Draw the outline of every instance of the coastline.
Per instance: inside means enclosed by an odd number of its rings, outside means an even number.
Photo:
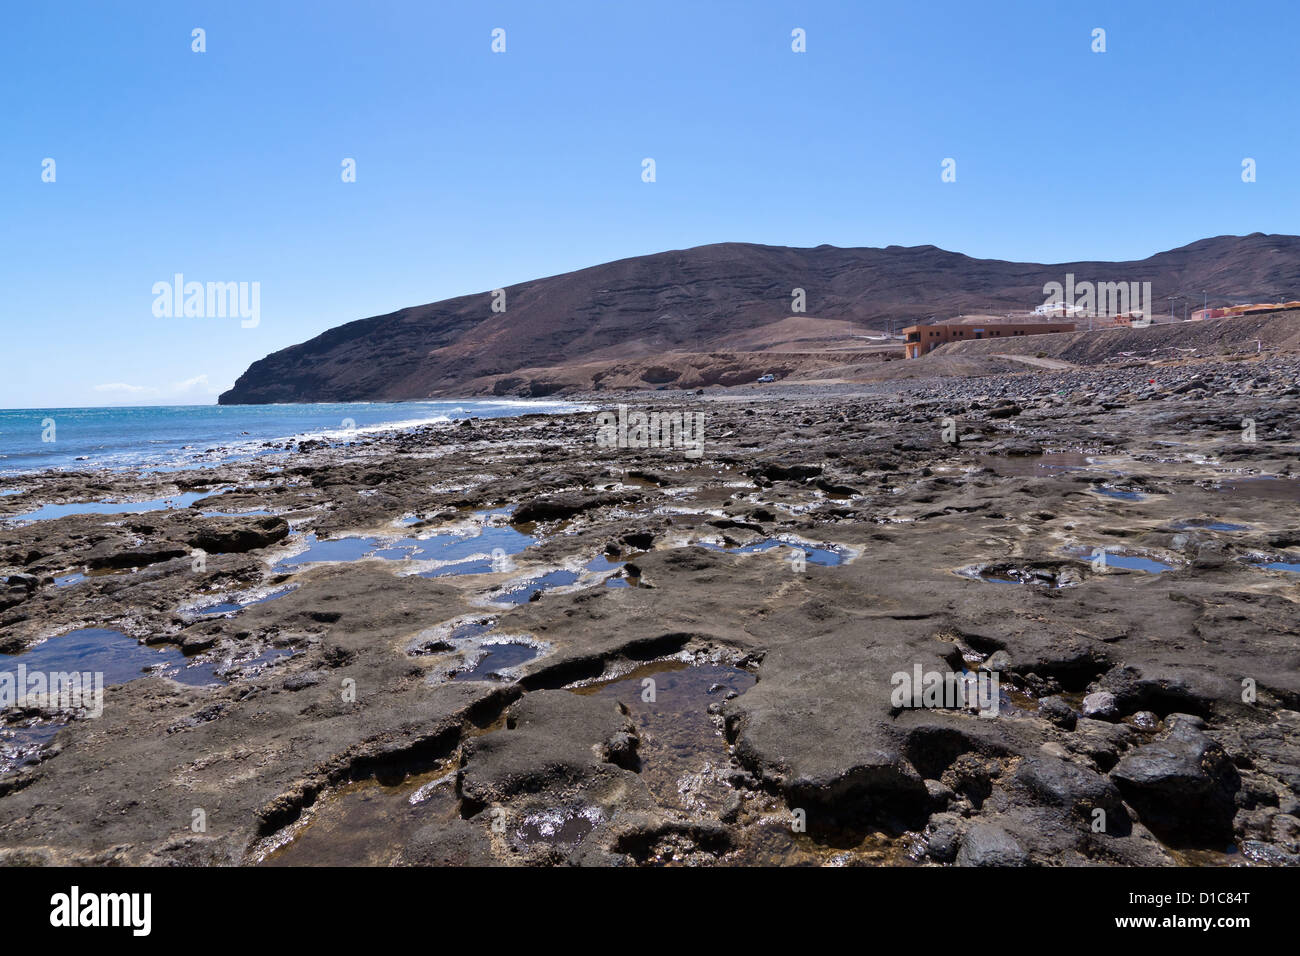
[[[337,442],[382,432],[398,432],[425,425],[447,424],[468,417],[487,418],[579,408],[564,401],[476,398],[340,403],[302,403],[275,405],[110,406],[78,408],[0,409],[0,425],[8,440],[4,455],[0,455],[0,483],[47,471],[74,472],[102,469],[115,472],[191,470],[239,459],[278,453],[315,441]],[[13,464],[27,460],[27,467]]]
[[[594,405],[704,412],[704,456],[693,461],[671,448],[597,448],[593,413],[527,414],[297,442],[272,464],[254,457],[176,473],[41,472],[0,503],[5,516],[77,501],[193,495],[186,506],[108,515],[80,514],[0,528],[0,564],[7,575],[0,654],[78,630],[106,629],[185,657],[171,672],[107,686],[103,716],[89,720],[54,711],[7,712],[4,728],[63,725],[0,776],[0,860],[63,863],[348,862],[349,843],[315,837],[341,825],[387,836],[372,863],[950,863],[953,859],[1154,865],[1300,862],[1289,821],[1297,819],[1300,679],[1291,665],[1300,575],[1265,565],[1298,562],[1295,357],[840,386],[573,396]],[[957,708],[896,708],[890,675],[921,669],[999,673],[1006,699],[997,720]],[[1108,549],[1164,568],[1098,567],[1092,553]],[[644,679],[657,682],[669,718],[636,706]],[[217,808],[202,835],[186,829],[193,807]],[[1173,803],[1193,832],[1170,832],[1161,806]],[[1171,754],[1185,779],[1159,776],[1156,753]],[[208,667],[209,685],[173,680],[186,667]],[[1241,420],[1257,422],[1257,442],[1241,441]],[[1241,679],[1254,680],[1258,698],[1242,701]],[[787,825],[795,809],[807,814],[803,833]]]

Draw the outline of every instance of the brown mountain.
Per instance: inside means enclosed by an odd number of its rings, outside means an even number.
[[[1112,282],[1151,281],[1154,306],[1163,312],[1169,295],[1186,295],[1195,309],[1206,289],[1211,305],[1300,297],[1300,236],[1258,234],[1208,238],[1139,261],[1042,264],[976,259],[932,246],[871,248],[799,248],[723,243],[620,260],[506,288],[505,312],[493,312],[490,292],[469,295],[348,323],[256,361],[219,400],[221,404],[418,399],[489,394],[544,395],[571,388],[687,386],[749,382],[767,369],[778,374],[852,361],[854,349],[870,355],[868,333],[937,316],[1030,309],[1044,302],[1043,285],[1073,272],[1077,281]],[[806,314],[791,314],[792,289],[806,289]]]

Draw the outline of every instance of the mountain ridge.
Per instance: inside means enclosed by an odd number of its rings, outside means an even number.
[[[1077,281],[1151,281],[1153,303],[1162,308],[1168,295],[1183,296],[1196,309],[1203,288],[1213,304],[1300,294],[1300,236],[1255,233],[1245,236],[1212,236],[1138,260],[1029,263],[971,257],[931,245],[872,247],[795,247],[726,242],[630,257],[505,287],[505,312],[492,312],[492,292],[475,293],[348,322],[254,362],[219,400],[219,404],[257,404],[300,401],[391,401],[474,395],[543,395],[588,388],[739,383],[754,380],[764,365],[745,356],[791,354],[799,342],[842,351],[870,332],[968,311],[997,312],[1032,308],[1043,301],[1042,285],[1073,272]],[[806,313],[791,314],[792,289],[806,289]],[[683,361],[697,373],[681,377]],[[719,353],[712,371],[708,355]]]

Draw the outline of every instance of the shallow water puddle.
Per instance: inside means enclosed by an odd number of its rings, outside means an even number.
[[[1148,573],[1161,573],[1173,569],[1171,565],[1138,555],[1108,553],[1105,557],[1105,565],[1130,570],[1136,570]]]
[[[1076,586],[1079,582],[1077,574],[1070,569],[1072,577],[1063,573],[1065,569],[1059,569],[1002,563],[984,564],[957,569],[954,573],[966,578],[986,583],[1005,584],[1020,584],[1050,588],[1063,588]]]
[[[19,665],[23,665],[27,674],[83,673],[102,674],[103,686],[113,686],[151,675],[163,676],[189,686],[210,686],[224,681],[216,674],[233,663],[245,668],[262,665],[297,652],[287,648],[270,648],[251,658],[216,661],[201,656],[191,657],[172,645],[149,646],[116,630],[93,628],[76,630],[47,640],[15,655],[0,654],[0,672],[16,673]]]
[[[619,678],[569,688],[572,692],[621,702],[628,708],[642,738],[638,749],[641,777],[661,804],[695,813],[719,813],[735,790],[725,780],[731,768],[730,748],[722,732],[720,719],[708,713],[710,705],[746,691],[757,681],[752,673],[730,665],[669,660],[645,664]]]
[[[552,646],[525,634],[492,634],[498,624],[495,616],[468,617],[446,622],[420,633],[407,645],[406,653],[412,656],[448,656],[429,672],[429,682],[437,684],[447,680],[509,682],[517,678],[511,671],[549,651]]]
[[[846,556],[833,546],[823,547],[796,541],[791,541],[775,538],[768,538],[753,544],[731,548],[700,541],[699,546],[711,550],[735,554],[762,553],[781,547],[804,551],[808,563],[823,566],[838,566],[844,562]]]
[[[451,574],[476,574],[495,570],[493,556],[514,555],[535,544],[537,539],[509,527],[488,526],[471,535],[448,532],[421,538],[404,538],[389,542],[376,536],[354,536],[321,540],[311,533],[305,537],[306,550],[280,559],[274,566],[280,570],[297,569],[314,563],[347,563],[369,558],[396,561],[437,562],[440,566],[420,573],[423,577],[436,577]]]
[[[179,682],[193,686],[212,686],[228,682],[236,677],[249,677],[261,672],[279,660],[296,655],[300,651],[290,648],[268,648],[253,657],[235,657],[220,659],[203,658],[190,660],[177,672],[168,671],[166,675]]]
[[[320,540],[313,534],[309,534],[303,539],[308,546],[306,550],[297,554],[283,558],[274,565],[278,569],[298,568],[309,564],[331,562],[353,562],[366,557],[379,547],[378,539],[354,537]]]
[[[911,841],[879,832],[863,833],[845,828],[826,827],[810,824],[809,832],[794,832],[791,827],[789,810],[782,801],[769,797],[762,797],[768,802],[767,811],[759,821],[747,827],[736,850],[726,861],[731,865],[781,867],[802,866],[835,867],[870,865],[875,866],[911,866],[915,863],[908,855]]]
[[[969,573],[963,573],[963,576],[975,578],[988,583],[1007,584],[1012,584],[1029,583],[1028,580],[1014,577],[1008,573],[987,571],[983,572],[976,571]]]
[[[1144,500],[1145,496],[1136,492],[1115,488],[1102,486],[1092,489],[1097,493],[1104,496],[1127,501],[1139,501]]]
[[[444,825],[460,818],[460,802],[456,792],[456,778],[460,760],[460,749],[446,758],[421,765],[395,768],[359,781],[348,782],[323,794],[298,820],[258,844],[250,853],[251,862],[272,866],[333,865],[386,866],[396,863],[404,848],[414,843],[421,826],[441,821]],[[505,719],[500,718],[489,725],[470,730],[470,737],[502,729]],[[469,620],[464,625],[485,623]]]
[[[1260,566],[1268,570],[1282,571],[1294,573],[1300,573],[1300,563],[1272,562]]]
[[[137,502],[83,502],[64,504],[47,504],[32,512],[10,516],[7,520],[24,522],[47,520],[78,514],[129,514],[172,509],[187,508],[194,502],[207,497],[212,493],[205,492],[188,492],[163,498]]]
[[[54,577],[53,582],[56,588],[61,588],[73,586],[87,580],[124,576],[136,573],[135,569],[97,569],[91,570],[83,569],[83,570]]]
[[[1164,847],[1182,866],[1195,867],[1222,867],[1239,866],[1247,863],[1236,844],[1228,846],[1222,850],[1177,848],[1170,846]]]
[[[1079,546],[1064,549],[1066,554],[1091,562],[1095,571],[1102,571],[1111,567],[1157,574],[1174,569],[1173,565],[1150,558],[1137,552],[1118,549],[1090,548]]]
[[[41,751],[64,725],[64,723],[51,722],[13,727],[0,727],[0,774],[27,765],[39,762]]]
[[[603,583],[605,587],[619,589],[631,588],[640,586],[640,574],[623,570],[633,555],[629,555],[626,560],[615,560],[604,554],[600,554],[585,565],[583,570],[595,574],[608,574]]]
[[[504,641],[500,643],[484,643],[479,645],[487,652],[472,669],[461,671],[452,675],[452,680],[457,681],[473,680],[480,681],[500,681],[509,679],[507,675],[502,675],[500,671],[519,666],[537,657],[542,652],[540,647],[528,644]]]
[[[1250,526],[1208,519],[1192,519],[1174,523],[1173,528],[1177,530],[1208,530],[1230,532],[1250,530]]]
[[[224,601],[194,609],[191,613],[196,616],[220,616],[236,612],[242,609],[244,605],[234,602]]]
[[[996,712],[998,716],[1005,716],[1015,718],[1021,718],[1039,715],[1039,699],[1022,689],[1017,687],[1009,682],[1000,682],[998,692],[998,706]]]
[[[473,638],[485,634],[493,628],[496,622],[496,618],[486,618],[478,620],[466,621],[458,624],[451,629],[448,637],[452,640],[461,640]]]
[[[532,601],[544,591],[573,584],[580,578],[579,572],[563,569],[549,572],[512,589],[493,594],[491,599],[493,603],[504,603],[514,605],[521,605]]]
[[[145,645],[118,631],[93,628],[77,630],[47,640],[15,655],[0,654],[0,674],[8,675],[2,680],[12,683],[14,694],[34,692],[33,675],[42,674],[47,689],[55,679],[70,679],[70,675],[99,675],[90,679],[86,693],[93,695],[99,679],[104,687],[118,685],[152,674],[169,677],[181,683],[202,686],[219,682],[208,668],[191,666],[182,652],[172,647],[156,648]],[[67,721],[39,719],[26,726],[0,728],[0,772],[34,761],[38,752]],[[84,699],[82,703],[93,706],[93,699]]]
[[[496,625],[496,617],[480,617],[476,618],[464,618],[443,623],[420,633],[407,644],[406,652],[413,656],[445,653],[456,649],[452,642],[468,640],[489,633]]]
[[[299,822],[292,824],[254,851],[254,861],[270,866],[334,865],[385,866],[392,864],[422,826],[440,817],[448,819],[458,814],[458,801],[455,795],[455,760],[446,760],[429,771],[387,785],[375,779],[348,783],[328,793],[314,804]]]
[[[296,589],[296,585],[277,590],[255,599],[242,601],[236,600],[227,600],[191,608],[182,608],[181,613],[197,617],[211,617],[222,616],[236,613],[246,608],[272,601],[285,596]]]
[[[622,561],[615,561],[605,554],[601,554],[584,565],[584,569],[594,573],[603,573],[616,571],[624,566],[626,562]]]
[[[605,820],[605,812],[598,806],[577,804],[566,807],[535,811],[525,815],[520,825],[515,828],[514,843],[525,846],[544,844],[558,846],[571,846],[579,843]]]
[[[45,641],[16,655],[0,654],[0,671],[15,673],[19,664],[25,665],[27,673],[54,673],[89,672],[102,674],[104,686],[116,685],[145,676],[147,672],[162,671],[183,664],[187,658],[178,650],[172,647],[159,648],[147,646],[120,632],[107,629],[92,628],[72,631]]]
[[[445,576],[481,574],[491,573],[499,568],[491,558],[478,558],[473,560],[454,562],[428,571],[420,572],[416,576],[432,579]]]

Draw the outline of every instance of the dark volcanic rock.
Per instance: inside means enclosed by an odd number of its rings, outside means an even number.
[[[1029,864],[1029,854],[1021,844],[1003,828],[989,824],[976,824],[968,830],[956,858],[956,863],[961,866],[1024,866]]]
[[[1054,696],[1041,699],[1038,706],[1040,714],[1057,726],[1067,731],[1075,729],[1078,718],[1077,714],[1064,699],[1058,696]]]
[[[753,473],[771,481],[783,480],[794,481],[803,481],[820,475],[823,469],[819,466],[800,464],[767,463]]]
[[[256,863],[264,852],[343,863],[373,863],[895,865],[917,860],[1060,865],[1173,865],[1186,860],[1169,847],[1192,844],[1211,862],[1289,862],[1300,853],[1300,616],[1295,575],[1258,566],[1298,549],[1294,440],[1273,437],[1300,414],[1300,358],[1254,353],[1235,361],[1191,357],[1152,366],[1144,354],[1087,368],[967,377],[922,375],[929,363],[887,363],[880,387],[777,385],[755,402],[655,394],[646,409],[706,407],[709,445],[699,461],[662,449],[597,449],[588,412],[423,427],[195,470],[186,485],[226,489],[217,503],[138,514],[88,514],[0,525],[0,582],[21,602],[0,610],[0,649],[14,653],[92,626],[185,651],[189,674],[219,673],[225,683],[192,687],[160,672],[109,687],[99,720],[72,720],[24,766],[0,768],[0,857],[63,864]],[[21,493],[0,497],[0,515],[20,516],[46,503],[152,500],[176,494],[175,475],[86,473],[31,476]],[[999,673],[1006,709],[988,719],[954,704],[896,704],[892,677],[923,671]],[[207,508],[275,511],[339,562],[279,563],[242,534],[265,526],[253,516],[203,518]],[[537,655],[497,680],[451,679],[493,643],[517,636]],[[1096,456],[1060,469],[1022,461],[985,469],[988,447],[1021,440]],[[1173,564],[1168,573],[1095,569],[1070,547],[1131,549]],[[485,608],[507,586],[563,569],[577,576],[539,601]],[[1223,471],[1243,417],[1257,418],[1261,435],[1242,471]],[[499,519],[500,509],[523,505],[522,518],[544,517],[527,546]],[[208,546],[254,549],[164,561],[210,530],[222,537]],[[936,422],[959,415],[975,450],[942,443]],[[1156,332],[1215,349],[1207,322]],[[790,561],[801,540],[833,546],[837,561]],[[221,797],[203,839],[190,839],[188,813]],[[124,556],[133,573],[87,568],[87,557]],[[1116,709],[1079,715],[1084,696],[1111,693]],[[736,553],[699,547],[720,537],[740,543],[780,542]],[[0,713],[4,737],[46,714]],[[1115,472],[1142,500],[1099,496]],[[982,414],[1010,401],[1024,410],[1010,420]],[[397,544],[350,561],[369,539]],[[853,500],[831,500],[827,489],[853,486]],[[644,677],[657,681],[658,702],[642,697]],[[500,542],[512,568],[487,559]],[[1168,392],[1193,377],[1206,389]]]
[[[483,828],[461,819],[454,818],[447,822],[426,826],[417,831],[402,851],[400,863],[413,866],[491,866],[497,862],[491,851],[491,840]]]
[[[27,574],[11,574],[6,577],[4,587],[0,592],[0,611],[23,602],[34,593],[39,585],[39,581],[35,576]]]
[[[1023,457],[1041,455],[1044,451],[1043,445],[1034,441],[1018,438],[1012,438],[998,443],[989,449],[989,453],[1011,457]]]
[[[1115,695],[1105,690],[1086,695],[1082,702],[1082,712],[1084,716],[1095,719],[1113,719],[1118,716],[1118,708]]]
[[[1146,824],[1156,831],[1197,838],[1214,838],[1230,832],[1234,809],[1234,795],[1241,785],[1238,772],[1222,748],[1191,722],[1177,720],[1170,718],[1173,727],[1162,740],[1138,748],[1122,757],[1111,772],[1111,777]]]
[[[1071,762],[1048,756],[1036,756],[1023,760],[1013,779],[1050,804],[1062,807],[1079,816],[1088,818],[1092,810],[1098,808],[1104,809],[1108,814],[1121,812],[1121,794],[1111,781],[1094,771]]]
[[[586,495],[571,493],[527,501],[520,505],[511,516],[512,522],[518,524],[566,519],[586,511],[623,500],[622,496],[612,495]]]
[[[122,546],[114,542],[98,546],[87,553],[84,559],[85,565],[92,569],[122,569],[152,565],[188,555],[189,549],[181,545],[167,542]]]
[[[898,805],[922,806],[927,798],[923,779],[904,754],[906,742],[891,718],[891,674],[910,671],[916,660],[927,670],[947,670],[942,647],[918,638],[874,646],[865,645],[857,634],[844,634],[810,639],[800,645],[776,649],[764,660],[758,685],[726,705],[724,712],[741,763],[784,794],[789,805],[829,817],[851,817]],[[897,638],[907,633],[900,625]]]
[[[190,546],[211,554],[228,553],[242,553],[268,546],[286,537],[289,533],[289,524],[281,517],[265,516],[249,520],[230,520],[212,523],[196,531],[188,540]]]
[[[1125,714],[1147,709],[1161,715],[1176,712],[1204,714],[1239,695],[1240,689],[1222,676],[1204,670],[1156,665],[1127,665],[1108,672],[1099,683],[1099,690],[1113,694],[1117,711]]]
[[[927,854],[939,863],[950,863],[956,858],[961,846],[961,837],[963,830],[963,822],[961,817],[953,813],[939,813],[932,816],[926,830],[925,837]]]
[[[613,702],[557,691],[534,691],[508,709],[506,730],[468,740],[464,750],[464,765],[460,771],[459,788],[465,799],[473,804],[489,804],[519,793],[574,786],[608,770],[634,760],[637,738],[635,725]]]

